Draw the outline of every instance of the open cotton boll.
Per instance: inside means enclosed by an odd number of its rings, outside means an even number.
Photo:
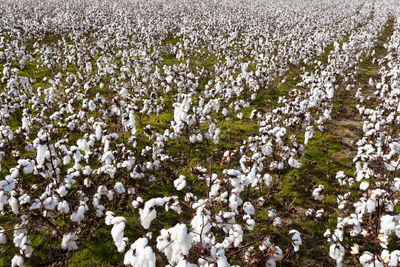
[[[142,226],[146,229],[148,229],[151,223],[156,217],[157,214],[155,209],[154,206],[164,206],[166,202],[166,200],[169,200],[168,196],[167,198],[153,198],[146,202],[143,209],[139,209],[139,212]]]
[[[155,267],[156,265],[156,257],[151,247],[147,246],[148,242],[148,238],[139,238],[132,244],[130,248],[125,255],[124,260],[124,264],[127,265],[135,266],[150,267]]]
[[[289,231],[289,236],[291,237],[290,239],[294,248],[294,250],[296,253],[299,249],[300,245],[302,245],[302,240],[300,234],[297,230],[293,230]]]
[[[126,219],[123,217],[115,217],[111,219],[111,224],[113,224],[113,229],[112,227],[111,233],[113,240],[117,248],[118,252],[121,252],[125,251],[125,248],[128,241],[128,237],[124,237],[124,231],[126,224]]]
[[[67,233],[69,234],[64,234],[63,237],[62,241],[61,246],[62,249],[70,251],[71,250],[76,250],[78,247],[75,241],[79,238],[73,233]]]
[[[70,210],[68,202],[66,200],[62,200],[64,201],[58,203],[58,205],[57,210],[61,213],[65,213],[65,214],[69,213],[69,209]]]
[[[0,229],[0,245],[5,244],[6,244],[7,240],[6,232],[1,226]]]
[[[400,250],[395,250],[390,253],[390,263],[389,261],[388,266],[393,267],[398,266],[398,265],[400,262]]]
[[[20,255],[16,255],[12,258],[11,263],[11,267],[17,267],[15,266],[21,267],[25,266],[24,263],[24,258]]]
[[[85,203],[81,201],[81,202],[80,206],[79,206],[77,211],[72,213],[71,217],[71,221],[80,224],[81,222],[84,218],[85,213],[88,209],[87,205]]]
[[[126,192],[124,185],[120,182],[118,182],[114,185],[114,189],[118,194],[122,194]]]
[[[229,240],[233,243],[234,247],[238,247],[243,240],[243,231],[241,226],[235,223],[229,231]]]
[[[174,180],[174,187],[179,191],[183,189],[186,185],[186,181],[185,178],[187,178],[183,175],[180,175],[178,179]]]
[[[369,182],[367,181],[363,181],[362,183],[361,181],[360,188],[361,190],[366,191],[369,187]]]
[[[57,192],[60,196],[61,197],[63,197],[67,195],[68,193],[68,192],[65,186],[63,185],[61,186],[56,190]]]
[[[201,208],[197,208],[196,213],[196,214],[192,219],[190,225],[191,223],[192,229],[192,233],[193,241],[196,243],[200,242],[200,240],[205,241],[206,234],[208,233],[211,228],[210,216],[208,211],[204,210]]]
[[[367,251],[366,251],[359,257],[359,261],[362,266],[365,267],[384,267],[384,265],[380,262],[378,260],[374,259],[374,255],[371,252]]]
[[[19,214],[18,202],[16,198],[13,195],[8,201],[9,204],[13,213],[17,215]]]
[[[324,197],[323,193],[324,187],[323,185],[319,185],[318,187],[314,189],[312,195],[314,199],[314,200],[318,201],[322,201]]]
[[[263,180],[266,186],[268,187],[272,184],[273,180],[273,178],[270,174],[266,173],[265,173],[263,177]]]
[[[35,162],[32,160],[20,159],[19,161],[18,159],[18,163],[22,168],[23,172],[25,175],[28,174],[33,173],[35,165]]]
[[[392,233],[396,231],[396,221],[394,216],[389,215],[385,215],[380,218],[380,231],[378,232],[382,233],[386,237]]]
[[[255,210],[253,204],[252,206],[251,202],[246,202],[243,204],[243,208],[245,212],[249,215],[254,215]]]
[[[41,144],[40,143],[37,147],[37,152],[36,161],[38,165],[37,164],[37,168],[42,168],[45,163],[46,158],[48,154],[48,150],[47,145]]]
[[[192,245],[192,238],[191,234],[187,232],[187,228],[185,224],[176,224],[173,228],[167,229],[161,229],[161,235],[157,237],[157,249],[164,253],[168,259],[171,264],[177,264],[180,262],[182,254],[184,256],[189,255],[189,251]]]
[[[332,244],[330,247],[330,251],[329,255],[332,259],[336,260],[336,263],[337,267],[339,267],[343,266],[343,258],[345,254],[345,250],[343,246],[339,244]]]

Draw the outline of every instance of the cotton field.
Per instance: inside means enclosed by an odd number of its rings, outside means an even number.
[[[44,0],[1,0],[0,8],[0,266],[168,266],[191,267],[262,266],[400,266],[400,4],[394,0],[221,0],[128,0],[78,0],[66,1]]]

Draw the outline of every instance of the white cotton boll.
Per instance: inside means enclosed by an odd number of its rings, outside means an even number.
[[[395,217],[394,217],[390,215],[385,215],[380,218],[380,233],[383,233],[385,237],[396,231],[396,224]]]
[[[71,161],[71,156],[69,155],[67,155],[63,157],[63,163],[64,165],[68,165]]]
[[[291,241],[294,248],[294,250],[296,253],[299,249],[300,245],[302,245],[302,240],[300,234],[297,230],[291,230],[289,233],[289,234],[291,237]]]
[[[88,208],[86,204],[81,204],[78,208],[78,210],[77,211],[72,213],[71,217],[71,221],[80,224],[82,219],[84,219],[84,215],[86,211]]]
[[[37,148],[37,152],[36,161],[38,165],[37,166],[38,168],[42,168],[45,162],[48,149],[46,145],[43,145],[39,144]]]
[[[124,235],[124,231],[126,224],[126,219],[123,217],[114,217],[111,219],[111,223],[113,226],[111,233],[112,237],[116,247],[117,247],[118,252],[122,252],[125,251],[126,243],[127,245],[128,240]]]
[[[120,182],[117,182],[114,187],[114,189],[118,194],[122,194],[126,192],[124,185]]]
[[[282,225],[282,221],[280,217],[275,217],[274,222],[273,220],[273,225],[277,227],[277,226],[281,226]]]
[[[374,266],[374,258],[373,254],[367,251],[360,256],[359,260],[361,265],[365,267],[370,267]]]
[[[314,212],[314,209],[310,208],[306,210],[308,211],[305,212],[305,216],[306,216],[309,217],[307,216],[312,216]]]
[[[114,196],[114,191],[110,190],[107,192],[107,197],[111,202],[113,200]]]
[[[332,244],[330,247],[330,252],[329,256],[333,259],[337,261],[336,262],[337,267],[339,267],[343,266],[343,259],[345,252],[345,250],[343,246],[339,244]]]
[[[42,206],[42,202],[38,199],[35,199],[34,203],[31,205],[30,210],[38,209]]]
[[[13,213],[17,215],[19,214],[18,202],[16,198],[13,195],[8,201]]]
[[[324,209],[320,209],[316,211],[316,213],[315,217],[318,218],[322,217],[324,214]]]
[[[167,230],[163,229],[161,231],[161,235],[157,239],[157,249],[164,253],[168,259],[172,264],[178,264],[181,260],[181,255],[185,256],[189,254],[189,251],[192,245],[192,238],[191,234],[187,232],[187,228],[185,224],[178,224],[173,227]]]
[[[12,258],[11,262],[11,266],[13,267],[17,267],[15,266],[21,267],[25,266],[24,263],[24,258],[20,255],[16,255]]]
[[[243,204],[243,208],[245,212],[249,215],[254,215],[255,210],[253,204],[252,206],[251,202],[246,202]]]
[[[312,126],[308,126],[306,129],[305,136],[304,144],[307,145],[310,138],[311,139],[313,137],[314,131]]]
[[[76,250],[78,247],[75,241],[79,238],[73,233],[63,234],[63,239],[61,244],[61,248],[65,250],[71,251],[72,250]]]
[[[141,223],[144,228],[144,229],[148,229],[150,226],[151,222],[155,219],[157,214],[155,208],[154,209],[153,205],[147,204],[150,202],[146,202],[145,207],[144,209],[139,209],[139,211],[141,219]]]
[[[65,214],[69,213],[69,209],[70,210],[68,202],[65,200],[63,201],[58,203],[58,205],[57,210],[61,213],[65,213]]]
[[[16,168],[12,168],[10,169],[11,175],[10,176],[15,179],[16,178],[17,178],[19,174],[19,170]]]
[[[400,262],[400,250],[395,250],[390,253],[390,262],[387,264],[391,267],[393,267],[398,266],[398,265]]]
[[[22,168],[23,166],[23,172],[25,175],[28,174],[33,173],[35,165],[35,162],[33,160],[29,160],[21,159],[17,161],[19,162],[18,163]]]
[[[243,220],[245,221],[247,225],[247,229],[250,231],[253,231],[255,226],[255,221],[252,219],[251,218],[249,215],[245,215],[244,217],[243,215]]]
[[[318,201],[322,201],[324,197],[323,193],[322,193],[324,189],[324,186],[323,185],[319,185],[318,187],[314,189],[312,195],[314,199],[314,200]]]
[[[263,177],[263,180],[266,186],[268,187],[272,184],[273,180],[273,178],[270,174],[266,173],[265,173]]]
[[[232,211],[236,211],[238,208],[243,202],[240,197],[236,194],[231,194],[230,198],[229,199],[229,207],[230,207]]]
[[[6,244],[7,242],[7,238],[5,230],[1,227],[0,228],[0,245]]]
[[[52,196],[53,197],[47,197],[43,202],[43,204],[47,210],[54,210],[57,205],[58,205],[58,201],[56,197]]]
[[[61,186],[56,190],[57,192],[60,196],[61,197],[62,197],[66,196],[68,192],[65,186],[63,185]]]
[[[185,178],[187,178],[183,175],[180,175],[178,179],[174,180],[174,187],[179,191],[183,189],[186,185],[186,181]]]
[[[370,197],[367,201],[367,206],[366,204],[367,210],[367,212],[372,213],[376,210],[377,204],[377,202],[375,198]]]
[[[124,257],[124,264],[127,265],[135,266],[148,267],[155,267],[156,265],[156,257],[154,253],[151,248],[147,246],[148,242],[148,238],[139,238],[132,244],[130,249],[127,252]]]
[[[362,183],[361,181],[360,188],[361,190],[366,191],[369,187],[369,182],[367,181],[363,181]]]
[[[233,243],[234,247],[238,247],[243,240],[243,231],[240,225],[236,224],[235,223],[229,231],[229,238],[232,243]]]
[[[272,208],[269,208],[268,211],[268,217],[273,218],[276,216],[276,210]]]
[[[86,167],[82,168],[82,173],[85,175],[90,175],[92,171],[91,167],[89,166],[84,166]]]
[[[84,182],[85,187],[90,187],[93,183],[93,182],[90,178],[86,178],[85,177]]]
[[[271,248],[275,248],[271,251],[273,251],[273,254],[271,256],[273,260],[278,261],[282,260],[283,258],[283,253],[279,246],[274,246]]]
[[[290,157],[288,161],[289,166],[291,166],[293,168],[300,168],[301,166],[301,165],[300,161],[292,157]]]
[[[197,243],[201,240],[205,243],[205,238],[207,233],[208,233],[211,228],[210,218],[209,214],[203,214],[202,210],[203,209],[199,208],[196,211],[196,215],[192,218],[191,223],[190,223],[192,227],[192,234],[194,242]]]

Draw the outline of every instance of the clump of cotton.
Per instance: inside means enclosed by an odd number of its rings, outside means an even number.
[[[167,229],[162,229],[159,237],[157,237],[157,249],[165,254],[167,258],[171,264],[177,264],[181,261],[181,256],[187,256],[192,245],[192,237],[190,233],[188,233],[187,228],[185,224],[176,224],[173,228]]]

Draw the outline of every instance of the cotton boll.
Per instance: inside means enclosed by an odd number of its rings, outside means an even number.
[[[243,204],[243,208],[245,212],[249,215],[254,215],[254,212],[255,210],[252,204],[250,203],[252,202],[246,202]]]
[[[189,251],[192,245],[192,238],[191,234],[187,232],[187,228],[185,224],[178,224],[173,227],[167,230],[163,229],[161,231],[161,235],[157,239],[157,249],[164,253],[168,259],[172,264],[178,264],[181,259],[182,254],[185,256],[189,254]]]
[[[180,175],[178,179],[174,180],[174,187],[179,191],[180,191],[186,186],[186,182],[185,178],[187,178],[183,175]]]
[[[0,245],[6,244],[7,240],[7,238],[5,230],[1,227],[0,228]]]
[[[16,198],[13,195],[8,201],[13,213],[17,215],[19,214],[18,202]]]
[[[236,224],[235,223],[229,231],[229,238],[232,243],[233,243],[234,247],[238,247],[243,240],[243,231],[240,225]]]
[[[369,187],[369,182],[367,181],[363,181],[362,183],[361,181],[360,188],[361,190],[366,191]]]
[[[65,214],[69,213],[69,209],[70,210],[68,202],[65,200],[63,201],[58,203],[58,205],[57,210],[61,212],[59,213],[65,213]]]
[[[263,177],[263,180],[266,186],[268,187],[272,184],[273,180],[273,178],[270,174],[266,173],[265,173]]]
[[[63,185],[61,186],[56,190],[57,192],[60,196],[61,197],[62,197],[66,196],[68,192],[65,186]]]
[[[383,233],[385,237],[386,237],[392,233],[395,232],[396,228],[396,224],[395,217],[394,217],[390,215],[385,215],[380,218],[380,233]]]
[[[11,262],[11,266],[14,267],[16,266],[21,267],[25,266],[24,263],[24,258],[20,255],[16,255],[12,258]]]
[[[343,259],[345,252],[345,250],[343,246],[339,244],[332,244],[330,247],[330,251],[329,255],[332,259],[336,260],[336,263],[337,267],[343,266]]]
[[[281,226],[282,225],[282,221],[280,217],[275,217],[274,222],[273,220],[273,225],[276,226]]]
[[[296,230],[292,230],[288,232],[291,237],[290,239],[294,248],[294,250],[296,253],[299,249],[300,245],[302,245],[302,241],[300,235],[300,233]]]
[[[377,261],[375,259],[375,264],[374,263],[374,257],[372,253],[368,251],[365,251],[359,258],[360,264],[365,267],[370,267],[375,266],[373,265],[380,266],[384,266],[380,264],[379,263],[378,261],[378,265],[376,265]]]
[[[111,231],[111,234],[113,238],[115,244],[119,253],[125,251],[126,243],[127,245],[128,240],[126,237],[122,237],[124,236],[124,231],[126,223],[126,219],[123,217],[113,217],[112,220],[111,224],[113,224],[113,227]]]
[[[71,250],[76,250],[78,247],[75,241],[79,238],[73,233],[63,234],[63,239],[61,245],[61,247],[62,249],[70,251]]]
[[[126,192],[124,185],[120,182],[117,182],[114,187],[114,189],[118,194],[122,194]]]
[[[319,185],[318,187],[314,189],[312,195],[314,199],[314,200],[318,201],[322,201],[324,197],[323,193],[322,193],[324,189],[324,186],[323,185]]]
[[[162,206],[166,203],[165,202],[162,198],[155,198],[146,202],[143,209],[139,209],[140,219],[141,217],[141,223],[144,228],[147,229],[150,227],[150,223],[156,218],[157,214],[155,209],[154,206]]]
[[[196,243],[200,242],[200,240],[205,241],[206,234],[208,233],[211,228],[210,217],[208,213],[209,212],[203,212],[202,208],[197,208],[196,213],[196,215],[192,218],[191,223],[191,224],[193,231],[192,230],[193,241]]]
[[[316,211],[316,213],[315,217],[318,218],[322,217],[324,214],[324,209],[320,209]]]
[[[71,156],[69,155],[67,155],[63,157],[63,163],[64,165],[68,165],[71,161]]]
[[[155,267],[156,265],[156,258],[154,253],[151,248],[147,246],[148,242],[148,238],[139,238],[132,244],[130,249],[129,249],[125,255],[124,260],[124,264],[127,265],[136,266],[151,267]]]
[[[400,250],[395,250],[390,253],[390,262],[387,264],[391,267],[393,267],[398,266],[398,265],[400,262]]]

